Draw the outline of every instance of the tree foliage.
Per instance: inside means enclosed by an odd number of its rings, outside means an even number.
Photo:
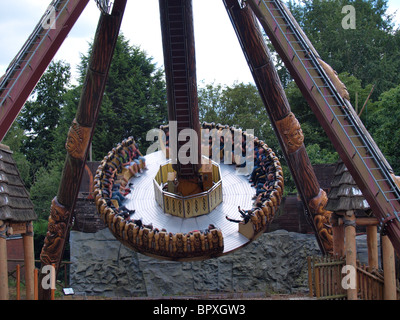
[[[200,121],[220,123],[224,125],[235,126],[244,130],[250,129],[254,129],[254,134],[273,148],[277,148],[279,146],[268,116],[261,98],[255,85],[251,84],[235,83],[231,87],[218,84],[209,84],[199,89],[199,99]]]
[[[371,133],[374,139],[397,175],[400,175],[400,152],[399,148],[400,142],[400,125],[399,127],[400,119],[400,84],[398,86],[387,91],[382,94],[377,102],[375,102],[371,108],[370,119]]]
[[[93,140],[93,147],[94,159],[102,159],[117,143],[130,136],[134,137],[142,149],[146,149],[148,145],[145,138],[147,131],[158,127],[167,121],[167,111],[165,83],[163,70],[157,68],[150,57],[138,47],[131,46],[124,36],[120,35],[118,39],[110,70]],[[88,56],[83,56],[80,71],[84,74],[88,61]],[[81,82],[85,78],[82,73]]]
[[[361,80],[361,85],[375,84],[374,98],[378,97],[381,93],[397,85],[400,81],[400,76],[398,72],[400,65],[400,32],[396,30],[393,21],[393,17],[387,14],[388,0],[308,0],[294,1],[290,0],[288,6],[321,57],[339,73],[346,72]],[[347,14],[341,11],[346,4],[354,7],[356,24],[354,29],[342,27],[342,21]]]
[[[65,105],[65,94],[68,92],[71,74],[69,64],[61,61],[51,63],[34,90],[30,98],[26,103],[17,120],[20,126],[24,131],[26,135],[26,139],[22,143],[22,147],[28,160],[32,165],[35,171],[42,166],[46,167],[54,158],[54,143],[56,135],[56,131]]]

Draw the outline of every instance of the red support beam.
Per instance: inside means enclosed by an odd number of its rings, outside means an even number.
[[[54,27],[46,28],[43,22],[47,15],[47,11],[17,56],[11,64],[8,71],[0,81],[1,85],[0,90],[0,141],[2,140],[15,120],[24,105],[26,101],[50,63],[89,1],[90,0],[64,0],[60,1],[53,1],[51,5],[53,6],[56,18]]]

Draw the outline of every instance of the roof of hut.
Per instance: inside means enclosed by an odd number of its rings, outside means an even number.
[[[8,146],[0,144],[0,220],[8,220],[16,222],[26,222],[36,220],[37,216],[34,211],[32,202],[21,178],[15,162],[12,156],[12,152]]]
[[[340,212],[353,210],[356,211],[367,211],[371,208],[363,195],[344,163],[340,159],[336,166],[333,180],[332,180],[330,192],[328,194],[328,201],[326,209],[335,212]]]

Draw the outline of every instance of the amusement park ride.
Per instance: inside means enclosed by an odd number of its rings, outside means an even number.
[[[238,206],[248,210],[253,205],[252,196],[254,192],[235,175],[236,166],[202,159],[204,153],[198,143],[195,162],[183,163],[172,150],[147,155],[145,163],[150,169],[135,182],[135,188],[126,207],[135,206],[136,211],[131,220],[117,214],[119,207],[110,203],[104,189],[109,169],[117,169],[117,174],[129,182],[130,177],[122,167],[120,157],[122,153],[131,151],[136,142],[131,137],[124,140],[105,157],[98,170],[95,180],[95,200],[98,212],[117,239],[133,250],[159,258],[174,260],[206,259],[229,253],[251,242],[266,229],[280,203],[283,190],[282,170],[275,154],[264,142],[249,134],[231,127],[199,122],[197,94],[195,50],[192,11],[192,0],[159,0],[167,89],[169,126],[161,126],[161,133],[169,132],[169,146],[176,145],[178,154],[188,141],[178,139],[179,134],[190,128],[199,138],[203,131],[209,129],[232,137],[238,133],[246,142],[253,139],[255,147],[265,151],[274,175],[273,189],[260,207],[255,209],[249,223],[236,224],[225,219],[225,215],[239,217]],[[332,230],[330,226],[330,211],[326,211],[327,196],[319,185],[304,146],[304,139],[299,122],[291,110],[259,27],[261,25],[368,202],[381,227],[388,235],[396,251],[400,254],[400,192],[398,179],[351,106],[346,89],[330,66],[322,60],[287,8],[281,0],[222,0],[225,6],[277,136],[304,205],[306,215],[314,229],[321,251],[329,254],[332,250]],[[113,6],[107,1],[97,1],[101,14],[86,77],[76,115],[69,132],[66,145],[67,155],[58,193],[52,203],[47,234],[41,255],[42,266],[52,264],[59,266],[70,227],[80,183],[102,98],[107,77],[127,0],[115,0]],[[54,0],[32,34],[0,80],[0,141],[4,137],[32,91],[71,29],[85,8],[89,0]],[[143,224],[152,226],[138,226],[137,217],[142,218]],[[176,131],[172,135],[171,123],[176,124]],[[50,292],[43,290],[41,297],[46,298]],[[46,24],[50,15],[49,23],[56,23],[56,28]]]

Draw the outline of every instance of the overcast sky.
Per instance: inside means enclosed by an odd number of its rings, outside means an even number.
[[[225,85],[230,85],[235,81],[247,83],[254,82],[225,9],[221,0],[193,0],[197,71],[198,82],[209,83],[213,82]],[[16,0],[12,1],[3,1],[0,13],[0,76],[4,73],[9,64],[25,42],[43,15],[51,1],[47,0]],[[126,9],[121,30],[125,37],[129,39],[131,45],[136,45],[148,53],[160,68],[163,64],[162,45],[159,14],[158,0],[129,0]],[[100,13],[94,0],[90,0],[85,10],[73,28],[68,37],[59,50],[55,59],[68,61],[71,65],[73,76],[77,74],[76,66],[80,60],[80,54],[88,52],[88,42],[93,40]],[[400,0],[389,0],[389,13],[394,13],[397,9],[396,24],[400,24]]]

